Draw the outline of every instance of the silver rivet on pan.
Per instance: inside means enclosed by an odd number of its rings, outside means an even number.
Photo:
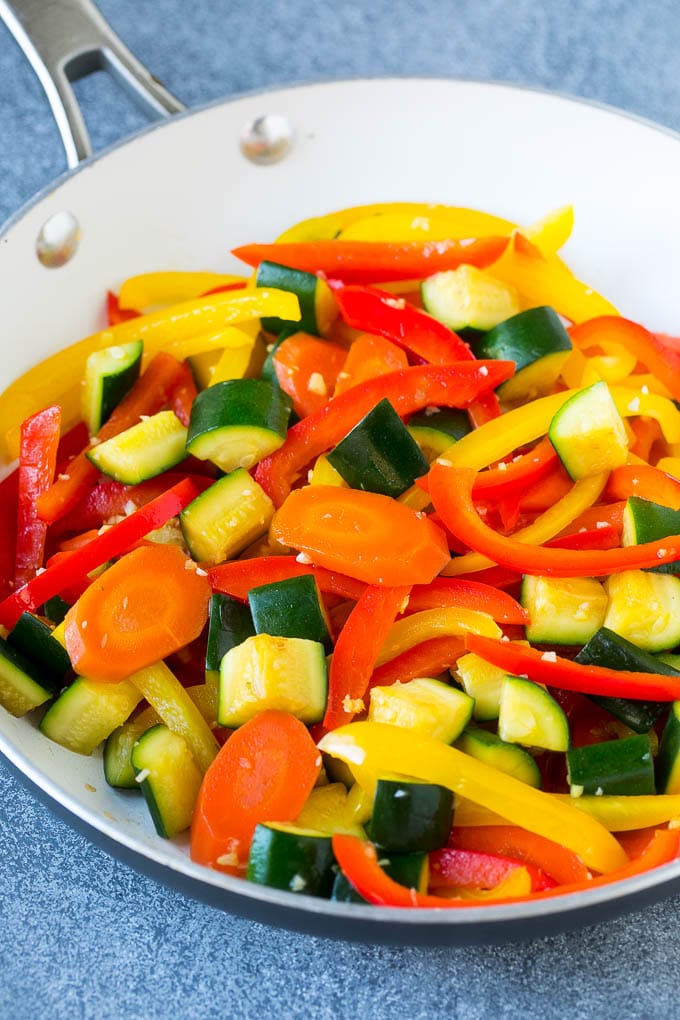
[[[287,155],[291,147],[293,139],[293,129],[287,118],[277,114],[270,114],[258,117],[245,125],[241,132],[240,141],[241,151],[251,162],[262,165],[271,164],[279,161]]]
[[[81,235],[80,226],[74,215],[67,211],[62,211],[53,215],[43,224],[36,241],[36,251],[38,258],[43,265],[49,268],[58,268],[68,263],[75,253],[78,247]]]

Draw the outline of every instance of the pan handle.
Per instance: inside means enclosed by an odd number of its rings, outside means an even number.
[[[181,112],[185,107],[133,55],[110,27],[91,0],[0,0],[0,15],[21,47],[39,78],[48,98],[65,148],[68,166],[72,168],[92,154],[92,147],[86,126],[71,83],[98,70],[106,70],[131,94],[152,117],[162,117]]]

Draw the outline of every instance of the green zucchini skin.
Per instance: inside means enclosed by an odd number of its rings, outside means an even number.
[[[322,644],[329,653],[332,649],[332,641],[316,579],[310,574],[291,578],[250,589],[248,600],[256,634],[308,639]]]
[[[554,309],[548,306],[542,306],[523,311],[505,320],[479,338],[475,345],[475,353],[478,358],[515,361],[517,373],[547,355],[561,351],[569,351],[573,348],[567,332]]]
[[[4,639],[0,637],[0,704],[13,716],[19,717],[43,704],[53,696],[55,689],[53,680],[42,668],[11,645]]]
[[[184,739],[171,731],[160,722],[146,731],[132,748],[131,762],[158,835],[165,838],[170,838],[186,830],[190,825],[195,803],[203,777]]]
[[[134,485],[157,476],[185,459],[187,430],[172,411],[162,411],[145,419],[87,451],[86,456],[100,471],[122,484]]]
[[[84,417],[91,435],[96,434],[118,404],[126,395],[138,379],[140,373],[143,349],[143,342],[139,340],[127,344],[95,352],[87,359],[84,377],[83,407]]]
[[[566,753],[568,779],[572,792],[576,787],[582,794],[622,796],[649,795],[655,793],[655,780],[650,736],[641,734],[621,739],[609,741],[571,749]]]
[[[276,317],[266,317],[261,320],[262,327],[267,333],[278,334],[293,327],[297,331],[323,336],[326,332],[332,320],[334,303],[330,289],[325,281],[315,275],[270,261],[262,261],[257,269],[256,286],[260,288],[271,288],[293,292],[298,298],[301,316],[300,320],[293,322]]]
[[[309,830],[299,829],[294,826],[265,823],[256,826],[251,845],[246,876],[249,880],[258,884],[302,894],[326,898],[330,896],[334,878],[334,859],[331,836]]]
[[[454,745],[467,754],[535,788],[540,788],[542,784],[541,772],[535,760],[531,754],[516,744],[502,740],[497,734],[477,727],[468,727]]]
[[[378,779],[372,815],[368,831],[369,837],[378,846],[389,852],[400,853],[427,852],[440,848],[446,844],[453,824],[455,801],[454,794],[443,786],[404,780]]]
[[[680,534],[680,510],[675,510],[638,497],[628,497],[623,516],[624,524],[623,545],[642,544],[659,540],[666,537]],[[673,562],[646,568],[651,571],[676,575],[680,574],[680,559]]]
[[[55,596],[44,603],[39,612],[56,625],[60,624],[64,619],[70,608],[69,604],[59,596]]]
[[[197,562],[218,563],[237,555],[252,542],[265,533],[274,514],[274,506],[265,492],[244,468],[239,468],[220,478],[190,503],[180,514],[180,525],[184,539],[193,557]]]
[[[389,401],[385,397],[367,414],[327,456],[329,462],[352,488],[379,493],[396,498],[412,485],[417,478],[427,473],[429,465],[415,440],[404,425]]]
[[[427,853],[418,853],[385,855],[380,861],[380,865],[390,878],[402,885],[422,893],[426,893],[429,873],[429,865]],[[357,892],[343,873],[339,871],[334,880],[330,898],[335,902],[358,903],[368,902]]]
[[[24,611],[8,636],[7,643],[39,667],[44,677],[49,679],[52,690],[56,691],[61,688],[72,671],[71,663],[66,649],[52,637],[51,629],[34,615]]]
[[[254,635],[256,631],[249,606],[228,595],[217,593],[211,596],[209,607],[209,622],[205,665],[206,671],[218,671],[223,657],[232,648]]]
[[[575,661],[581,664],[602,666],[617,670],[656,673],[669,676],[680,676],[680,672],[607,628],[601,627],[577,655]],[[593,696],[589,698],[636,732],[642,734],[648,732],[666,708],[666,704],[661,702],[630,700],[622,698]]]
[[[656,785],[659,793],[674,794],[680,793],[680,701],[673,703],[661,737],[656,763]]]
[[[444,437],[452,443],[460,439],[472,431],[472,426],[469,416],[465,411],[454,408],[429,408],[429,409],[417,412],[410,417],[408,423],[409,430],[425,431],[438,434]]]

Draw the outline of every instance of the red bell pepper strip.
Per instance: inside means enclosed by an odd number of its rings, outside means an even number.
[[[119,302],[118,295],[109,290],[107,293],[107,318],[109,326],[113,326],[123,322],[141,316],[140,312],[134,309],[121,309]]]
[[[613,316],[601,316],[584,322],[570,328],[569,331],[574,347],[585,347],[595,345],[601,341],[616,342],[630,352],[664,383],[675,400],[680,400],[680,340],[660,334],[651,333],[641,325],[621,317]]]
[[[607,505],[599,504],[588,508],[584,511],[566,528],[560,537],[564,537],[599,529],[604,530],[605,525],[614,530],[620,538],[623,527],[623,512],[625,508],[625,501],[620,501]]]
[[[92,580],[85,571],[77,575],[70,576],[68,583],[60,590],[60,595],[69,605],[73,605],[89,586],[92,582]],[[46,569],[50,571],[59,564],[62,564],[69,560],[72,555],[72,550],[60,550],[53,554],[46,563]]]
[[[587,881],[590,872],[579,856],[572,851],[544,837],[517,826],[491,826],[454,827],[448,842],[448,847],[463,850],[502,855],[539,869],[559,884],[568,884]]]
[[[61,423],[61,409],[57,406],[51,406],[29,417],[21,424],[15,561],[14,576],[15,587],[20,587],[35,576],[36,570],[42,566],[47,526],[38,516],[36,502],[39,496],[47,490],[54,480]]]
[[[529,647],[472,634],[465,634],[466,648],[498,667],[514,675],[524,676],[537,683],[591,695],[616,697],[637,700],[671,701],[680,699],[680,678],[633,671],[616,670],[593,665],[584,665],[558,656],[553,652],[545,652]]]
[[[474,505],[472,494],[476,472],[465,468],[454,468],[436,461],[430,471],[430,493],[434,506],[450,531],[471,548],[500,565],[524,574],[564,577],[597,577],[632,569],[649,567],[672,562],[680,557],[680,535],[667,537],[662,540],[627,547],[602,550],[570,550],[529,545],[496,533],[481,520]]]
[[[313,575],[321,592],[335,594],[355,601],[359,599],[367,587],[365,583],[324,568],[300,563],[294,556],[269,556],[227,562],[209,570],[208,574],[214,591],[223,593],[246,602],[251,588],[309,574]]]
[[[138,541],[151,531],[159,528],[188,505],[198,494],[198,490],[190,480],[184,480],[143,507],[105,531],[97,538],[39,574],[8,598],[0,603],[0,624],[11,630],[23,611],[32,611],[54,596],[60,594],[73,579],[78,579],[109,560],[126,552]]]
[[[611,549],[620,545],[620,531],[606,522],[603,527],[573,533],[550,540],[546,543],[546,547],[578,550]]]
[[[192,405],[197,395],[197,389],[191,369],[187,362],[182,362],[181,367],[177,381],[170,388],[168,394],[168,401],[170,408],[184,426],[188,428]]]
[[[604,496],[613,500],[625,500],[631,496],[636,496],[676,510],[680,510],[680,481],[655,466],[637,465],[627,465],[614,469],[610,474]]]
[[[14,585],[15,546],[16,540],[19,472],[17,468],[0,482],[0,534],[3,538],[0,542],[0,598],[5,598],[12,592]]]
[[[445,670],[452,667],[465,650],[465,644],[461,638],[442,636],[425,641],[377,667],[372,674],[369,686],[371,690],[377,686],[388,686],[396,682],[405,683],[417,677],[436,677]]]
[[[557,883],[539,868],[529,864],[524,864],[517,859],[495,853],[481,852],[477,850],[459,849],[451,846],[429,853],[429,887],[434,890],[458,887],[480,890],[489,890],[497,886],[518,868],[525,867],[531,878],[531,887],[534,892],[554,887]]]
[[[173,388],[181,377],[182,365],[178,360],[162,351],[152,359],[146,370],[99,431],[97,438],[100,442],[112,437],[137,423],[141,414],[154,414],[166,403]],[[57,480],[38,500],[38,513],[41,519],[49,524],[53,523],[75,506],[93,487],[99,477],[99,473],[82,451],[69,463],[63,477]]]
[[[477,477],[473,491],[474,499],[497,499],[523,492],[550,473],[558,462],[558,455],[549,440],[545,437],[533,449],[509,463],[480,472]]]
[[[255,476],[277,507],[283,503],[297,477],[310,461],[335,445],[383,398],[387,398],[401,417],[430,406],[465,407],[485,390],[495,387],[510,377],[514,370],[514,362],[480,361],[441,366],[427,365],[387,374],[360,384],[328,402],[321,410],[297,423],[288,431],[287,439],[281,447],[258,464]]]
[[[436,578],[428,585],[414,585],[408,602],[408,612],[414,612],[433,608],[458,607],[475,610],[486,613],[499,623],[517,624],[521,625],[529,622],[529,616],[525,609],[511,596],[484,583],[456,578]]]
[[[56,470],[58,474],[66,470],[67,464],[79,453],[87,447],[89,440],[89,435],[87,427],[84,422],[79,422],[66,432],[60,439],[57,454],[57,465]]]
[[[292,268],[315,274],[321,273],[348,282],[372,283],[421,278],[445,270],[454,269],[464,263],[484,268],[498,259],[509,243],[507,237],[486,237],[475,240],[416,241],[399,243],[358,241],[326,240],[296,243],[244,245],[232,251],[235,256],[253,267],[257,266],[263,261],[274,261]]]
[[[467,575],[463,574],[457,576],[459,580],[471,580],[480,582],[499,589],[505,589],[510,588],[521,583],[522,577],[518,572],[510,571],[503,567],[495,566],[476,572]]]
[[[376,661],[395,618],[401,610],[410,592],[410,586],[388,587],[367,586],[350,615],[337,640],[331,660],[327,708],[323,721],[324,729],[330,730],[347,723],[363,708],[358,706],[367,693]]]

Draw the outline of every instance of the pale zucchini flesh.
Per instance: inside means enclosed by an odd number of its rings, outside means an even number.
[[[368,717],[370,721],[403,727],[444,742],[450,744],[460,735],[471,718],[474,706],[473,698],[457,688],[435,679],[427,678],[416,678],[405,684],[398,683],[383,687],[377,686],[372,689]]]
[[[544,688],[526,679],[509,675],[504,682],[501,697],[498,730],[499,737],[506,742],[555,751],[566,751],[569,746],[569,728],[567,719],[561,707]]]
[[[134,485],[163,473],[185,458],[187,430],[172,411],[162,411],[143,420],[121,433],[90,449],[87,454],[88,458],[100,471],[122,484]]]

